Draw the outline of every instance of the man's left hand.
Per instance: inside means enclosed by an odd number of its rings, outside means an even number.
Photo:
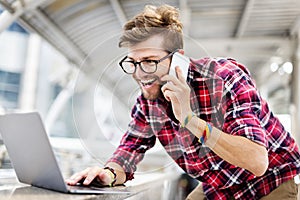
[[[187,115],[192,112],[190,104],[190,92],[191,90],[189,86],[186,82],[186,77],[184,77],[181,69],[177,66],[175,67],[177,77],[172,76],[170,75],[166,75],[161,78],[161,81],[165,81],[167,82],[161,89],[163,94],[167,101],[171,101],[173,112],[177,120],[178,120],[182,123]]]

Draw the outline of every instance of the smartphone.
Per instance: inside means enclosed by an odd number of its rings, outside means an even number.
[[[189,58],[185,56],[178,52],[177,52],[173,54],[170,68],[169,73],[169,74],[174,76],[177,77],[176,75],[175,68],[177,66],[179,66],[183,73],[184,77],[188,78],[187,77],[188,75],[188,71],[190,63],[190,62]]]

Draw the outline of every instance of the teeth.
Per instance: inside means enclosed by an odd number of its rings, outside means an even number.
[[[141,83],[146,84],[150,83],[155,81],[155,78],[147,80],[141,80]]]

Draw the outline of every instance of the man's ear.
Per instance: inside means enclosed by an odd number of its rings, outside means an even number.
[[[182,49],[178,49],[178,52],[183,55],[184,55],[184,50]]]

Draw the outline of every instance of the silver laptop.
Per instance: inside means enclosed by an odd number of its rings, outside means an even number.
[[[73,186],[66,185],[56,159],[40,116],[36,111],[32,113],[27,113],[9,114],[0,116],[0,133],[2,136],[3,141],[6,147],[11,161],[16,173],[18,180],[23,183],[29,184],[33,186],[44,188],[61,192],[68,193],[95,194],[130,194],[131,192],[125,187],[95,187]]]

